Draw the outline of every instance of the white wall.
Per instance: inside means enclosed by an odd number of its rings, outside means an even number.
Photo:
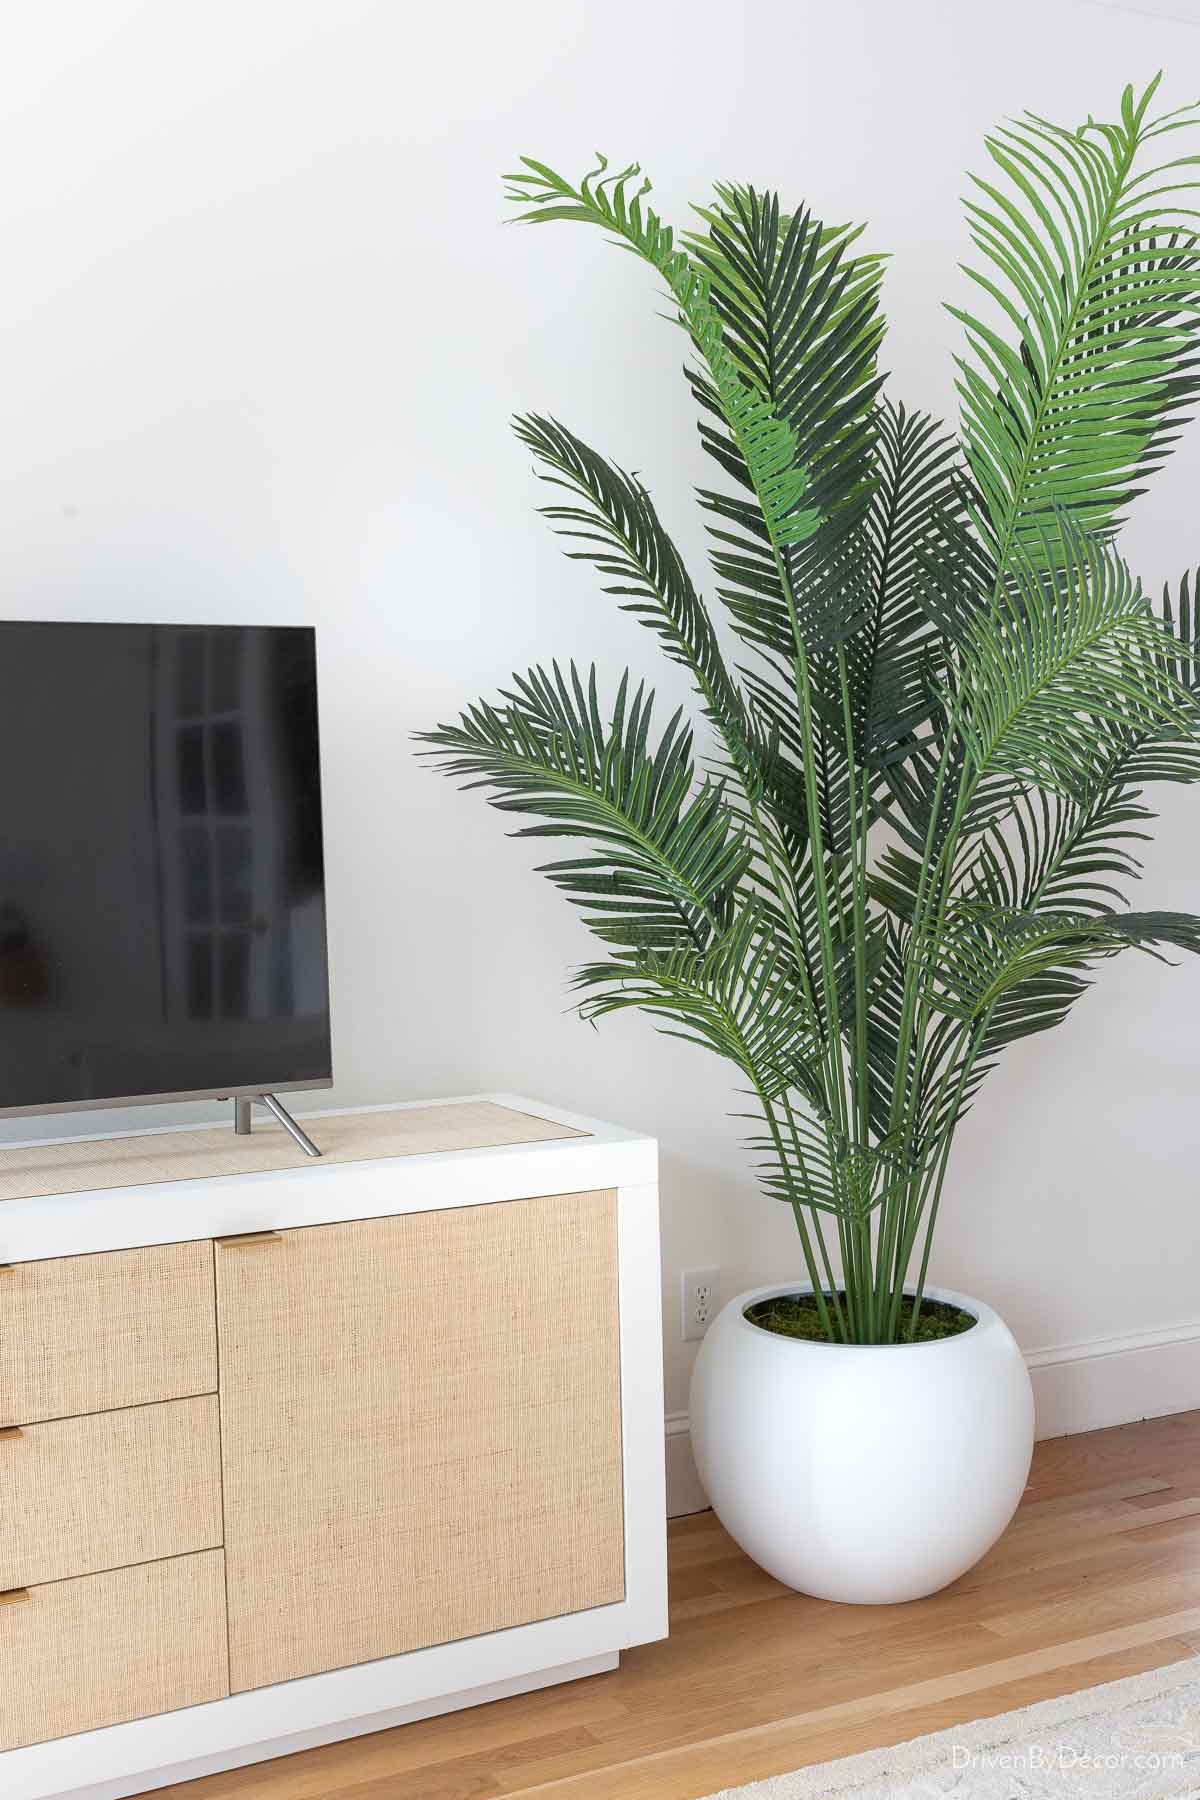
[[[570,1015],[565,972],[588,949],[583,929],[484,805],[417,765],[408,736],[541,656],[595,656],[605,672],[655,667],[651,640],[607,602],[535,519],[527,459],[505,428],[513,409],[551,409],[648,478],[703,576],[703,539],[687,488],[703,472],[680,368],[684,343],[664,324],[648,274],[588,231],[504,229],[498,175],[523,150],[582,173],[595,144],[652,170],[663,209],[677,218],[721,176],[775,185],[834,219],[868,218],[871,244],[889,250],[887,363],[905,400],[950,410],[952,325],[939,310],[966,244],[956,200],[987,126],[1024,105],[1070,121],[1115,107],[1122,84],[1166,65],[1171,103],[1192,97],[1200,32],[1186,20],[1078,0],[910,1],[527,0],[440,8],[341,0],[48,0],[10,13],[0,77],[0,603],[9,616],[315,622],[320,634],[338,1104],[500,1087],[527,1091],[658,1133],[663,1149],[668,1406],[683,1408],[691,1353],[678,1341],[678,1268],[720,1263],[727,1292],[799,1267],[787,1218],[754,1194],[723,1069],[628,1018],[589,1031]],[[934,1276],[988,1297],[1030,1348],[1186,1326],[1200,1319],[1195,1077],[1200,971],[1131,958],[1110,969],[1065,1030],[1015,1051],[966,1127],[949,1186]],[[1137,566],[1155,582],[1200,558],[1194,525],[1200,425],[1127,535]],[[1200,796],[1173,792],[1149,867],[1146,904],[1197,905]],[[1167,1402],[1200,1402],[1190,1368]],[[679,675],[661,672],[664,704],[682,694]]]

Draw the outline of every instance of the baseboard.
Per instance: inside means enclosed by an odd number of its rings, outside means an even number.
[[[688,1412],[680,1411],[666,1416],[666,1488],[668,1517],[677,1517],[705,1510],[709,1503],[698,1474],[692,1451]]]
[[[1036,1402],[1036,1431],[1039,1438],[1057,1437],[1200,1408],[1200,1326],[1199,1322],[1159,1330],[1047,1347],[1026,1352]],[[676,1517],[702,1510],[708,1505],[692,1456],[687,1412],[675,1412],[665,1418],[668,1516]]]
[[[1038,1438],[1060,1436],[1200,1408],[1200,1322],[1156,1330],[1034,1350],[1025,1353],[1035,1393]]]

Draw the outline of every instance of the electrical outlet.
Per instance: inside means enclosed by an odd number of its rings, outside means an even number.
[[[703,1337],[718,1309],[719,1269],[715,1267],[683,1270],[681,1278],[681,1336],[683,1341],[693,1341]]]

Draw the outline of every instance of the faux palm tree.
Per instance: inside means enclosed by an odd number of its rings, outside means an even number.
[[[958,1122],[1004,1046],[1059,1023],[1087,985],[1088,970],[1126,947],[1200,949],[1200,919],[1126,909],[1150,783],[1200,778],[1197,631],[1187,577],[1155,607],[1114,548],[1121,513],[1166,456],[1200,382],[1200,240],[1193,228],[1193,164],[1178,135],[1200,119],[1197,108],[1154,116],[1155,81],[1139,98],[1127,88],[1116,121],[1069,130],[1029,113],[986,139],[992,167],[967,202],[979,312],[949,309],[963,328],[958,439],[886,396],[879,371],[881,259],[859,249],[859,229],[831,227],[748,186],[723,185],[681,238],[650,209],[639,167],[594,170],[577,185],[530,158],[508,182],[524,221],[595,224],[655,269],[693,349],[689,380],[719,484],[700,491],[724,624],[741,646],[735,666],[644,485],[550,417],[520,417],[515,428],[555,492],[544,513],[693,679],[702,722],[654,724],[652,695],[626,678],[604,699],[594,670],[538,668],[423,738],[446,770],[488,790],[499,809],[537,819],[520,833],[577,840],[578,853],[545,866],[604,947],[576,976],[585,1018],[632,1006],[733,1063],[750,1089],[762,1186],[791,1207],[824,1331],[831,1339],[885,1344],[916,1328],[947,1161]]]

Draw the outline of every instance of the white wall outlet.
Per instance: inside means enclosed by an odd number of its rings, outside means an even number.
[[[703,1337],[719,1307],[719,1269],[715,1267],[685,1269],[681,1276],[681,1336],[683,1341],[693,1341]]]

